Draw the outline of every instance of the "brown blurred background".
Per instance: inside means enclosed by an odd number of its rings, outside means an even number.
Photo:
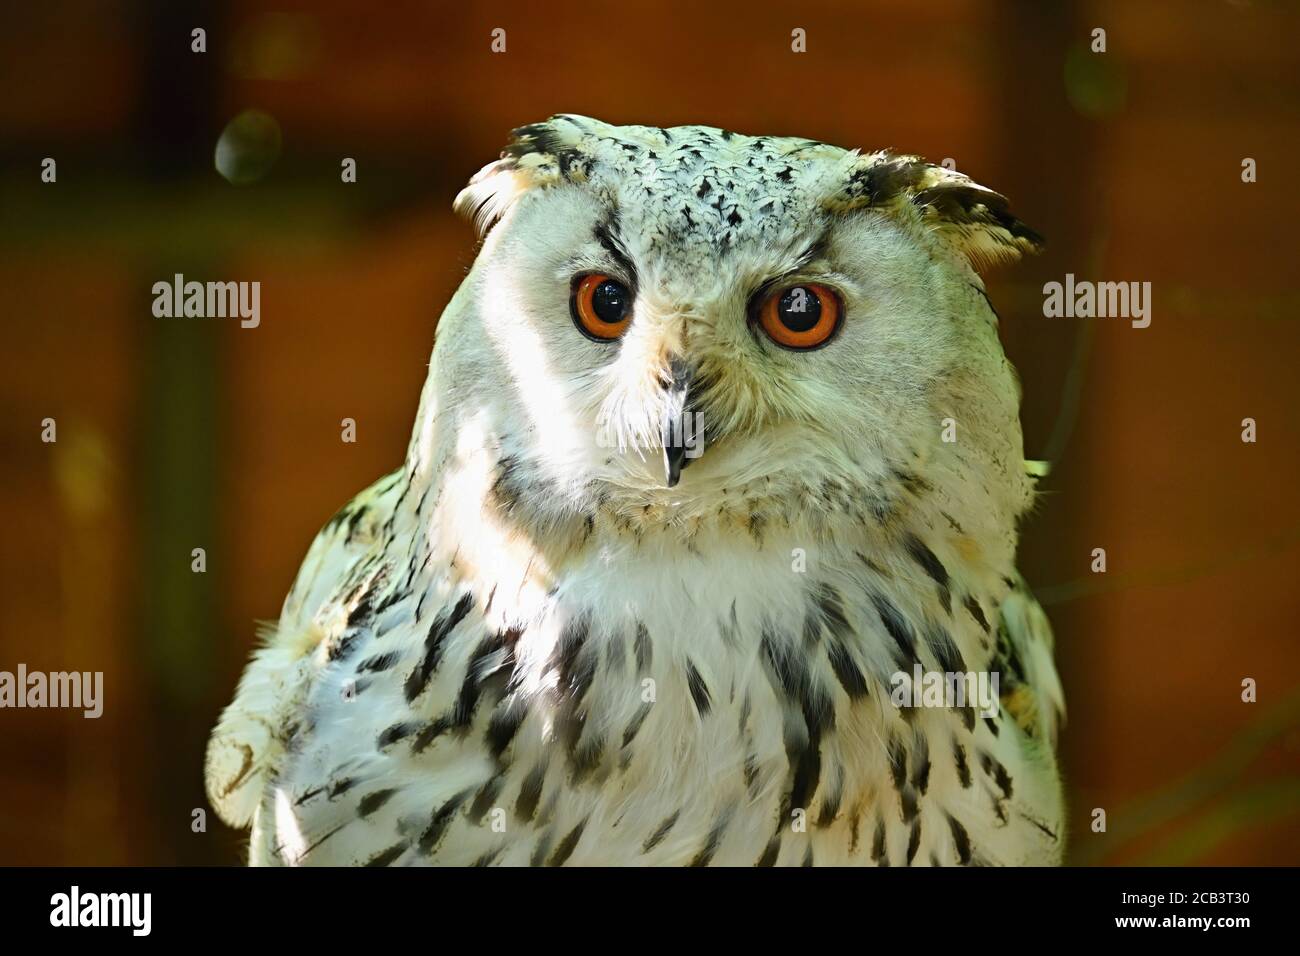
[[[1076,863],[1300,863],[1300,632],[1297,384],[1300,290],[1294,234],[1300,201],[1292,170],[1300,145],[1300,8],[1285,2],[1004,3],[991,0],[752,2],[496,3],[46,2],[7,9],[0,32],[0,456],[0,669],[104,671],[106,708],[98,721],[60,710],[0,710],[0,863],[236,863],[240,839],[207,812],[207,832],[193,833],[206,735],[242,668],[258,619],[273,618],[315,530],[351,495],[402,460],[438,315],[474,255],[472,231],[449,212],[456,189],[503,145],[509,128],[562,111],[659,126],[694,123],[918,152],[1009,194],[1019,215],[1050,238],[1047,254],[990,279],[1008,353],[1022,373],[1027,457],[1056,460],[1037,516],[1025,527],[1021,566],[1052,614],[1070,711],[1063,743]],[[153,318],[151,285],[180,271],[186,278],[261,281],[261,325]],[[1041,287],[1064,276],[1153,283],[1153,323],[1043,318]],[[213,165],[223,130],[239,161],[232,184]],[[1094,547],[1107,549],[1108,573],[1089,573]],[[341,418],[357,420],[357,443],[340,442]],[[1240,441],[1244,417],[1258,420],[1258,443]],[[1107,53],[1089,52],[1092,29],[1106,29]],[[207,549],[207,573],[191,573],[193,547]],[[1241,702],[1244,677],[1258,680],[1258,703]],[[57,183],[39,181],[44,157],[57,160]],[[1093,807],[1107,810],[1107,833],[1090,831]],[[357,183],[339,181],[344,157],[356,159]],[[39,440],[44,418],[57,420],[57,444]],[[206,29],[207,53],[190,52],[193,28]],[[807,53],[791,52],[793,28],[807,30]],[[1245,157],[1257,160],[1258,183],[1241,182]],[[506,30],[506,53],[490,51],[496,27]]]

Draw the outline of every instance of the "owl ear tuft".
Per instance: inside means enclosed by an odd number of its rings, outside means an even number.
[[[453,208],[457,213],[472,220],[479,236],[483,237],[522,195],[532,189],[547,187],[564,180],[577,182],[585,179],[588,161],[581,151],[579,143],[584,131],[582,117],[559,115],[545,121],[512,130],[512,138],[497,160],[482,168],[454,200]]]
[[[454,211],[472,222],[479,237],[483,237],[530,186],[526,177],[521,174],[515,159],[506,157],[493,162],[482,168],[457,195],[453,204]]]
[[[1042,251],[1044,238],[1011,214],[1007,198],[943,167],[936,167],[948,175],[941,181],[916,193],[911,200],[933,224],[939,236],[957,249],[977,268],[1018,260],[1022,255]]]
[[[939,238],[977,269],[1015,260],[1026,254],[1042,251],[1044,238],[1011,214],[1006,197],[975,182],[961,173],[908,156],[877,154],[865,159],[865,167],[859,167],[850,177],[843,203],[850,207],[887,207],[907,203],[919,213],[923,222]]]

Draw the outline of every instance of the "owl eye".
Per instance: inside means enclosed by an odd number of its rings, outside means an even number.
[[[792,350],[810,350],[826,344],[837,330],[843,310],[840,296],[830,287],[815,283],[806,283],[779,289],[769,294],[758,306],[757,322],[776,344]]]
[[[595,273],[576,277],[571,291],[570,308],[575,324],[582,333],[593,340],[604,342],[615,340],[621,336],[630,322],[632,295],[627,286],[605,274]]]

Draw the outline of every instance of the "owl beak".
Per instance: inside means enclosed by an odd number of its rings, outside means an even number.
[[[671,489],[678,484],[682,470],[702,454],[704,447],[704,436],[699,414],[693,403],[691,394],[692,378],[689,367],[681,359],[675,358],[670,361],[669,375],[665,379],[666,402],[662,428],[662,440],[666,486]]]
[[[664,440],[664,461],[666,486],[671,489],[679,483],[681,471],[688,466],[692,459],[686,457],[686,447],[682,444],[671,444],[666,430]]]

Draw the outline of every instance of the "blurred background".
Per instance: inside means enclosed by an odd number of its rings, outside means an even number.
[[[99,721],[61,710],[0,710],[0,864],[226,864],[240,861],[240,838],[208,812],[206,832],[193,832],[206,736],[241,671],[259,619],[273,619],[313,534],[346,499],[402,460],[439,313],[473,259],[473,232],[449,210],[455,191],[502,147],[511,128],[561,111],[658,126],[698,123],[953,159],[958,169],[1012,197],[1014,210],[1049,238],[1047,254],[989,278],[1007,350],[1023,379],[1026,456],[1055,462],[1036,516],[1024,528],[1021,567],[1052,615],[1070,711],[1062,747],[1072,819],[1072,863],[1293,864],[1300,862],[1300,512],[1295,491],[1300,465],[1295,158],[1300,152],[1300,8],[1285,2],[1014,3],[991,0],[749,2],[499,3],[47,2],[6,6],[0,30],[0,528],[0,669],[104,671],[105,710]],[[153,318],[151,286],[174,276],[261,282],[261,324]],[[1152,324],[1042,317],[1042,285],[1076,277],[1153,283]],[[357,443],[340,442],[342,418],[357,420]],[[1107,549],[1107,574],[1089,571],[1096,547]],[[1258,703],[1242,703],[1245,677],[1258,681]],[[1240,440],[1245,417],[1258,421],[1258,442]],[[40,441],[44,418],[56,419],[57,443]],[[206,549],[207,572],[190,571],[194,547]],[[1259,181],[1242,183],[1243,159],[1256,160]],[[57,182],[40,181],[44,158],[56,159]],[[340,182],[343,159],[356,160],[356,183]],[[807,53],[791,52],[793,29],[806,30]],[[1107,832],[1092,832],[1093,808],[1107,810]],[[206,53],[191,52],[193,29],[206,30]],[[1091,52],[1095,28],[1106,30],[1106,53]],[[506,52],[492,52],[494,29],[505,29]]]

